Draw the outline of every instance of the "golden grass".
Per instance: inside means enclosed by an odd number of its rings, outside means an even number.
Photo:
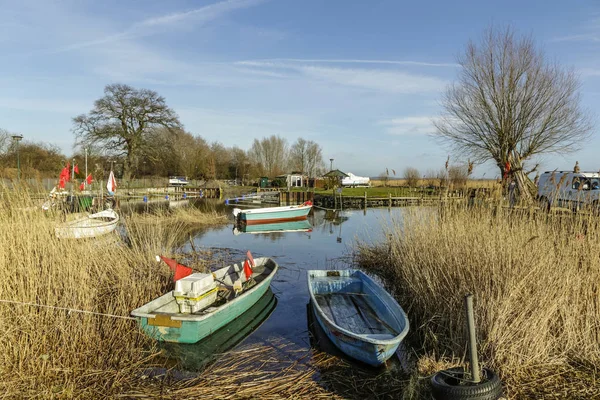
[[[491,189],[499,186],[497,181],[494,179],[469,179],[466,184],[467,188],[489,188]],[[375,187],[385,186],[392,187],[398,187],[407,185],[407,179],[391,179],[386,182],[381,179],[371,179],[371,185]],[[427,186],[433,182],[435,185],[439,185],[439,180],[435,179],[420,179],[417,183],[417,187]]]
[[[44,214],[25,191],[12,191],[2,188],[0,208],[0,300],[4,300],[91,311],[119,316],[128,316],[130,311],[163,293],[170,283],[168,266],[155,262],[155,254],[170,253],[181,233],[191,226],[223,222],[219,216],[179,211],[172,216],[128,217],[124,219],[130,241],[128,245],[112,234],[92,240],[60,240],[54,237],[54,226],[62,220],[61,215]],[[124,319],[0,302],[0,326],[4,327],[0,340],[0,392],[6,398],[97,398],[114,397],[144,383],[138,379],[140,369],[152,365],[156,351],[152,342],[139,331],[135,321]]]
[[[465,294],[474,293],[480,357],[483,364],[497,371],[505,385],[505,390],[510,399],[533,398],[600,398],[600,382],[597,370],[600,365],[600,220],[590,215],[549,215],[528,210],[508,210],[494,207],[473,209],[449,206],[436,210],[406,209],[402,220],[387,232],[388,242],[383,244],[360,244],[358,258],[361,264],[384,275],[407,312],[412,326],[408,340],[415,346],[419,355],[417,376],[426,376],[466,358],[465,322],[463,300]],[[428,380],[422,379],[419,392],[426,392]]]

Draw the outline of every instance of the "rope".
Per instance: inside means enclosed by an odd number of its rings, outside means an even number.
[[[59,307],[39,304],[0,299],[0,303],[8,303],[29,306],[41,307],[60,310],[64,310],[69,312],[75,312],[103,316],[132,320],[137,320],[133,317],[125,316],[110,314],[81,310],[63,307]]]

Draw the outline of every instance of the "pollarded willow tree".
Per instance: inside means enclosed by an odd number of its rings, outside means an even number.
[[[103,97],[95,101],[93,109],[87,114],[83,114],[74,118],[74,131],[80,144],[85,146],[92,145],[103,148],[106,153],[125,156],[124,171],[124,178],[129,180],[133,168],[136,166],[138,158],[144,147],[149,146],[148,139],[155,128],[162,127],[172,130],[181,129],[181,124],[175,112],[167,106],[164,98],[153,91],[145,89],[136,89],[130,86],[122,84],[106,85]]]
[[[591,132],[591,122],[580,106],[579,81],[574,72],[548,60],[541,49],[537,49],[532,37],[518,37],[512,29],[496,30],[490,27],[479,44],[470,42],[458,61],[462,68],[457,82],[448,88],[443,98],[444,113],[435,123],[438,135],[446,141],[459,153],[478,162],[492,161],[496,163],[504,180],[514,178],[524,199],[532,200],[531,192],[533,184],[527,175],[535,170],[536,166],[527,171],[526,164],[536,156],[547,153],[572,151],[577,149]]]

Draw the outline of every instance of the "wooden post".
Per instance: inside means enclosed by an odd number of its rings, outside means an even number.
[[[389,199],[389,207],[392,207],[392,197],[391,193],[388,193]]]
[[[364,209],[368,208],[367,207],[367,191],[364,191]]]

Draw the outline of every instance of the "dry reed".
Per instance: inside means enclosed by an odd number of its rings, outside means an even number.
[[[499,372],[509,399],[548,398],[583,399],[600,398],[600,385],[597,370],[600,365],[600,312],[598,288],[600,284],[600,219],[591,215],[554,215],[525,210],[509,210],[496,207],[469,208],[448,206],[435,210],[406,210],[401,221],[387,229],[388,239],[384,244],[359,244],[358,258],[359,264],[383,274],[409,316],[411,328],[408,339],[419,355],[418,370],[415,375],[419,393],[427,393],[427,379],[419,379],[440,369],[458,364],[466,356],[465,321],[462,302],[465,293],[474,293],[480,357],[484,364]]]
[[[145,218],[126,217],[129,246],[114,235],[87,240],[59,240],[54,235],[54,227],[64,219],[59,215],[45,214],[26,191],[5,188],[1,192],[0,217],[0,300],[28,303],[90,311],[117,316],[128,316],[131,310],[163,293],[169,284],[169,268],[154,261],[154,254],[169,253],[179,236],[175,233],[191,225],[212,224],[223,221],[216,215],[193,214],[194,224],[188,221],[193,212],[188,212],[183,219],[179,211],[170,219],[160,216],[161,223],[147,224]],[[153,343],[140,332],[134,320],[2,302],[0,306],[0,322],[4,332],[0,339],[0,391],[5,398],[100,398],[113,397],[141,384],[138,371],[153,364],[156,353]]]

